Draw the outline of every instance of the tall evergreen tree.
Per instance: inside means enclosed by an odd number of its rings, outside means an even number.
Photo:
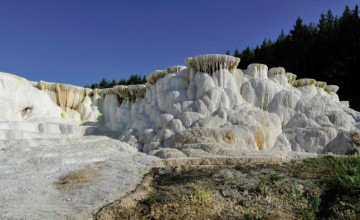
[[[275,41],[265,40],[253,49],[245,48],[241,53],[236,49],[234,55],[241,58],[239,68],[245,69],[251,63],[266,63],[269,67],[278,66],[282,66],[288,71],[297,74],[299,78],[309,77],[328,82],[328,84],[336,84],[340,86],[339,95],[341,99],[349,100],[351,107],[360,110],[360,96],[355,95],[360,72],[360,29],[359,8],[357,4],[352,11],[347,5],[344,11],[340,17],[335,17],[330,9],[325,14],[321,14],[317,24],[311,23],[306,25],[300,17],[298,17],[293,27],[287,35],[282,31]]]

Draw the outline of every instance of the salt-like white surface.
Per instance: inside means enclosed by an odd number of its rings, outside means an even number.
[[[335,149],[329,145],[334,139],[352,143],[352,133],[360,131],[360,113],[345,106],[336,93],[339,87],[308,78],[296,80],[296,75],[285,71],[282,67],[269,68],[263,64],[250,64],[246,70],[236,69],[240,59],[230,56],[215,54],[186,58],[186,66],[175,66],[153,72],[147,77],[148,83],[143,85],[117,86],[101,90],[84,88],[64,84],[41,82],[37,83],[9,74],[0,74],[0,104],[0,119],[8,120],[27,121],[41,118],[46,121],[50,119],[99,122],[112,130],[121,132],[120,140],[126,142],[144,152],[155,155],[158,150],[180,146],[172,151],[182,151],[174,154],[192,157],[196,155],[239,155],[255,152],[269,151],[323,153]],[[22,135],[15,132],[0,133],[0,138],[18,137]],[[220,139],[224,142],[220,145],[216,143]],[[27,132],[26,137],[33,136]],[[348,151],[335,150],[344,153]],[[202,138],[195,136],[200,134]]]
[[[24,122],[22,127],[21,122],[0,122],[0,125],[9,124],[12,132],[18,132],[19,136],[8,139],[0,138],[0,219],[64,219],[68,218],[83,219],[88,219],[101,207],[125,195],[134,189],[140,182],[144,173],[148,171],[157,158],[137,152],[137,149],[127,144],[106,136],[82,136],[83,132],[78,132],[90,128],[71,124],[52,124],[53,128],[61,126],[72,127],[75,133],[66,132],[67,134],[57,133],[55,128],[52,133],[37,132],[33,130],[37,123]],[[87,182],[69,187],[58,186],[59,177],[74,171],[79,171],[90,168],[96,171],[96,175]],[[34,138],[30,138],[25,135],[32,134]],[[1,129],[0,134],[4,133],[5,129]]]
[[[186,59],[187,67],[156,70],[147,77],[146,92],[144,97],[134,97],[122,87],[122,93],[130,94],[120,101],[116,93],[109,94],[104,97],[100,109],[104,116],[106,126],[122,133],[120,140],[127,142],[145,152],[155,154],[165,148],[173,148],[171,157],[185,156],[192,157],[215,155],[241,155],[253,152],[278,151],[285,152],[324,153],[328,151],[334,151],[331,142],[341,135],[337,140],[342,140],[344,144],[352,142],[352,133],[359,132],[360,113],[348,108],[340,102],[336,93],[339,88],[313,79],[302,79],[296,80],[296,74],[286,73],[284,68],[280,67],[270,68],[263,64],[250,64],[246,70],[235,69],[240,60],[234,57],[222,55],[204,55]],[[345,155],[347,150],[335,150]]]
[[[123,196],[134,188],[143,175],[158,158],[140,152],[164,158],[192,158],[248,157],[271,157],[278,155],[287,159],[315,156],[319,153],[332,152],[338,154],[345,154],[359,150],[360,113],[343,104],[336,93],[340,87],[311,79],[297,79],[295,74],[286,72],[282,67],[269,68],[263,64],[250,64],[246,70],[236,69],[240,59],[231,56],[221,55],[204,55],[186,59],[186,66],[175,66],[152,72],[147,78],[148,82],[144,85],[117,86],[103,90],[83,88],[65,84],[41,82],[36,83],[11,74],[0,72],[0,219],[42,219],[89,218],[100,207]],[[59,187],[56,183],[60,177],[74,171],[79,171],[92,168],[97,175],[89,181],[72,188]],[[96,130],[101,125],[119,134]]]

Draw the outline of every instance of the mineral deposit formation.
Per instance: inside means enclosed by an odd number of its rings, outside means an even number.
[[[236,69],[241,59],[224,55],[203,55],[186,59],[186,66],[175,66],[153,72],[147,76],[147,84],[141,85],[117,86],[105,89],[91,89],[56,83],[42,82],[32,82],[12,74],[0,73],[0,219],[90,219],[95,212],[110,202],[122,197],[134,189],[144,174],[155,164],[168,164],[174,162],[202,161],[206,164],[218,162],[254,159],[265,161],[277,159],[281,161],[299,157],[316,156],[321,153],[348,154],[359,152],[360,138],[360,113],[349,108],[347,102],[340,102],[337,93],[339,87],[311,79],[297,79],[295,74],[286,72],[282,67],[269,68],[263,64],[250,64],[246,70]]]
[[[175,66],[153,72],[147,76],[147,83],[143,85],[117,86],[107,89],[91,89],[62,84],[43,82],[31,82],[11,74],[0,73],[0,120],[12,121],[51,120],[57,119],[82,122],[91,121],[103,125],[112,130],[121,132],[119,140],[130,144],[142,152],[163,157],[186,157],[233,156],[256,152],[278,151],[285,153],[295,152],[348,154],[357,149],[354,138],[358,137],[360,125],[360,113],[345,106],[340,102],[337,93],[339,87],[311,79],[296,79],[296,75],[285,71],[282,67],[269,68],[263,64],[250,64],[246,70],[236,69],[241,59],[225,55],[212,54],[186,58],[186,66]]]

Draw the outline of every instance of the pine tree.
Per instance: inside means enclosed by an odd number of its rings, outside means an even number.
[[[116,84],[121,85],[128,85],[127,82],[127,80],[123,79],[122,79]]]
[[[109,82],[104,78],[100,81],[99,86],[101,88],[109,88]]]
[[[234,52],[234,56],[236,57],[240,57],[241,55],[240,51],[236,48]]]
[[[360,54],[360,29],[359,8],[357,4],[352,11],[347,5],[344,11],[340,17],[334,16],[331,10],[327,10],[326,14],[321,14],[317,24],[311,23],[306,25],[299,16],[294,26],[287,35],[282,30],[276,41],[264,40],[261,45],[257,45],[254,49],[246,48],[240,53],[236,48],[234,55],[241,58],[239,68],[245,69],[249,63],[266,63],[269,67],[276,66],[283,66],[287,71],[296,73],[299,78],[312,77],[318,80],[325,81],[329,84],[336,84],[340,86],[339,95],[341,99],[349,100],[352,108],[360,109],[360,96],[356,96],[357,80],[360,70],[359,60]]]

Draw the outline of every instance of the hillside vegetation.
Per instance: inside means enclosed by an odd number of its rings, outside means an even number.
[[[105,206],[95,215],[95,219],[287,219],[360,219],[360,157],[338,157],[326,156],[319,158],[293,161],[281,164],[240,164],[231,167],[227,166],[180,167],[155,169],[137,190],[123,199]]]

